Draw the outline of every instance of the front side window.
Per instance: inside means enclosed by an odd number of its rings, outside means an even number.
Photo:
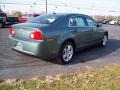
[[[87,18],[86,21],[87,19],[88,26],[93,27],[97,26],[96,25],[96,22],[91,19]]]
[[[78,27],[82,27],[86,26],[83,18],[81,17],[71,17],[69,21],[69,26],[72,26],[75,27],[73,26]]]

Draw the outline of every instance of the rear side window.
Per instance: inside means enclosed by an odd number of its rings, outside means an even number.
[[[88,24],[89,25],[87,26],[94,27],[96,26],[96,22],[93,20],[89,18],[86,18]]]
[[[81,17],[71,17],[69,21],[69,26],[78,27],[82,27],[86,26],[84,19]]]
[[[33,20],[28,21],[29,23],[33,23],[46,24],[50,24],[54,22],[58,19],[58,17],[54,15],[42,15],[44,16],[39,16],[32,19]]]

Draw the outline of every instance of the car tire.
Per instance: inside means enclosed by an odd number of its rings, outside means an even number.
[[[74,54],[74,48],[72,43],[70,42],[65,42],[62,46],[59,52],[58,59],[57,57],[57,62],[60,64],[66,64],[70,63],[73,58]]]
[[[101,47],[103,47],[107,46],[108,39],[108,35],[106,34],[105,33],[100,44]]]

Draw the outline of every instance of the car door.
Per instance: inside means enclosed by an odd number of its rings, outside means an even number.
[[[91,18],[90,17],[86,17],[86,21],[88,25],[88,28],[91,33],[90,35],[91,35],[90,39],[91,37],[91,44],[97,43],[99,41],[101,34],[100,36],[99,28],[97,26],[97,22]]]
[[[75,17],[71,17],[69,21],[70,22],[69,25],[72,29],[73,30],[74,29],[75,38],[78,48],[83,47],[87,45],[88,45],[91,40],[90,36],[91,37],[90,33],[91,35],[91,30],[90,32],[89,28],[86,23],[84,18],[81,16],[73,16]]]

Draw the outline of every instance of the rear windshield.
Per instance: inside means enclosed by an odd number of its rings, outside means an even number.
[[[41,15],[43,16],[38,16],[34,18],[33,19],[28,21],[28,23],[34,23],[47,24],[51,24],[55,22],[58,18],[58,16],[56,15]]]

